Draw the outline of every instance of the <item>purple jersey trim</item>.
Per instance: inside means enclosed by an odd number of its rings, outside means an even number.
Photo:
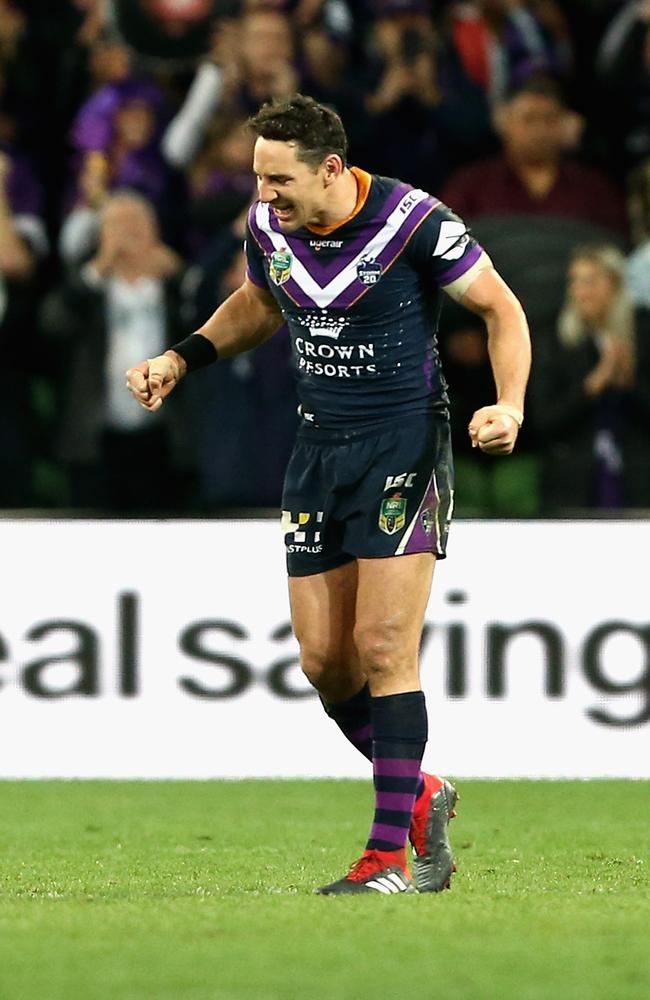
[[[423,222],[440,203],[439,199],[429,196],[415,206],[377,257],[376,261],[381,264],[383,272],[388,270],[405,249],[413,235]],[[357,278],[352,278],[347,287],[326,307],[332,309],[346,309],[355,303],[374,286],[364,284]],[[280,287],[297,306],[304,308],[321,308],[318,304],[292,276]],[[249,228],[256,242],[267,258],[275,251],[275,247],[269,235],[259,226],[255,217],[256,207],[261,203],[257,202],[251,207],[249,214]],[[389,199],[375,219],[380,219],[379,228],[386,224],[386,220],[404,195],[410,189],[408,185],[400,185],[400,195],[387,213]],[[288,247],[304,265],[305,257],[302,241],[292,240],[286,237],[280,232]],[[372,240],[366,233],[362,239],[354,242],[359,244],[356,253]],[[333,266],[334,276],[347,265],[338,259]],[[315,278],[311,260],[305,266],[311,276]],[[470,261],[460,272],[462,274],[474,261]],[[301,244],[301,253],[296,253],[296,244]],[[277,228],[271,219],[271,225],[275,233]],[[447,277],[453,268],[445,276],[445,280],[454,280]],[[346,261],[352,260],[346,252]],[[468,254],[468,258],[472,256],[473,250]]]
[[[256,209],[259,202],[255,201],[251,206],[248,213],[248,225],[251,233],[262,250],[264,248],[262,245],[262,239],[264,235],[257,223],[256,218]]]
[[[271,228],[283,236],[292,252],[305,266],[311,275],[321,286],[325,285],[344,269],[364,247],[368,243],[375,237],[404,196],[413,188],[409,185],[404,183],[396,186],[372,220],[364,225],[362,234],[345,247],[344,251],[327,264],[322,264],[318,257],[318,252],[301,239],[283,234],[278,222],[273,215],[269,214]],[[337,228],[330,234],[321,237],[316,233],[311,233],[311,241],[318,242],[336,238]]]
[[[382,265],[382,273],[386,272],[405,249],[412,236],[424,220],[433,210],[437,202],[431,198],[427,198],[416,206],[402,224],[396,233],[375,260]],[[347,308],[356,302],[374,286],[364,285],[358,278],[353,280],[347,287],[331,304],[331,308]]]
[[[256,202],[249,215],[249,227],[252,235],[259,247],[266,257],[271,256],[275,249],[269,236],[258,226],[253,214],[253,210],[258,203]],[[282,285],[282,289],[293,302],[298,306],[304,308],[314,308],[316,304],[300,287],[291,277],[287,282]],[[270,283],[265,286],[270,289]]]
[[[467,272],[477,261],[483,252],[483,248],[477,244],[470,249],[468,253],[455,263],[443,274],[438,276],[438,283],[443,287],[447,284],[449,284]]]
[[[439,552],[439,538],[436,530],[429,534],[425,531],[421,518],[423,510],[428,509],[436,512],[436,522],[437,526],[440,502],[435,475],[433,471],[424,495],[415,515],[413,529],[403,551],[405,555],[425,551]]]
[[[382,265],[382,274],[387,271],[406,248],[410,240],[420,226],[440,202],[435,199],[428,199],[416,207],[409,217],[409,221],[413,223],[405,240],[400,243],[400,238],[404,230],[404,225],[384,249],[377,259]],[[345,299],[345,307],[352,306],[371,288],[362,285],[360,281],[354,281],[333,304],[337,306]]]

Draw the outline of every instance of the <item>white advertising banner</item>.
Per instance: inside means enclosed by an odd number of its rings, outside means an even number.
[[[370,769],[322,712],[318,699],[301,674],[290,626],[282,538],[274,521],[106,522],[0,521],[1,582],[0,631],[0,777],[78,777],[155,778],[368,776]],[[429,708],[429,739],[424,766],[456,777],[650,777],[650,608],[645,574],[650,546],[650,522],[456,522],[452,529],[448,559],[437,567],[422,645],[422,675]]]

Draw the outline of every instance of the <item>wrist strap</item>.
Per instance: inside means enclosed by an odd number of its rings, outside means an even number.
[[[194,333],[168,349],[177,353],[185,361],[188,373],[206,366],[218,360],[218,352],[216,347],[209,339],[198,333]]]
[[[496,405],[499,410],[512,417],[517,423],[520,428],[523,425],[524,413],[512,405],[507,403],[497,403]]]

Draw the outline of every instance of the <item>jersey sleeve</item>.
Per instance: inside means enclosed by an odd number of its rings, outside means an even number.
[[[246,228],[246,233],[244,246],[246,258],[246,270],[247,276],[252,283],[261,288],[268,289],[268,281],[264,263],[265,256],[260,246],[255,237],[251,218],[254,207],[249,213]]]
[[[471,235],[466,224],[445,205],[439,202],[422,222],[410,242],[410,253],[412,261],[421,273],[441,287],[448,285],[460,278],[475,265],[483,253],[483,249]]]

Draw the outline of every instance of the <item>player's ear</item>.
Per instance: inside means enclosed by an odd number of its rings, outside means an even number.
[[[327,156],[323,162],[323,171],[326,185],[333,183],[343,173],[344,165],[341,157],[336,154],[331,154]]]

